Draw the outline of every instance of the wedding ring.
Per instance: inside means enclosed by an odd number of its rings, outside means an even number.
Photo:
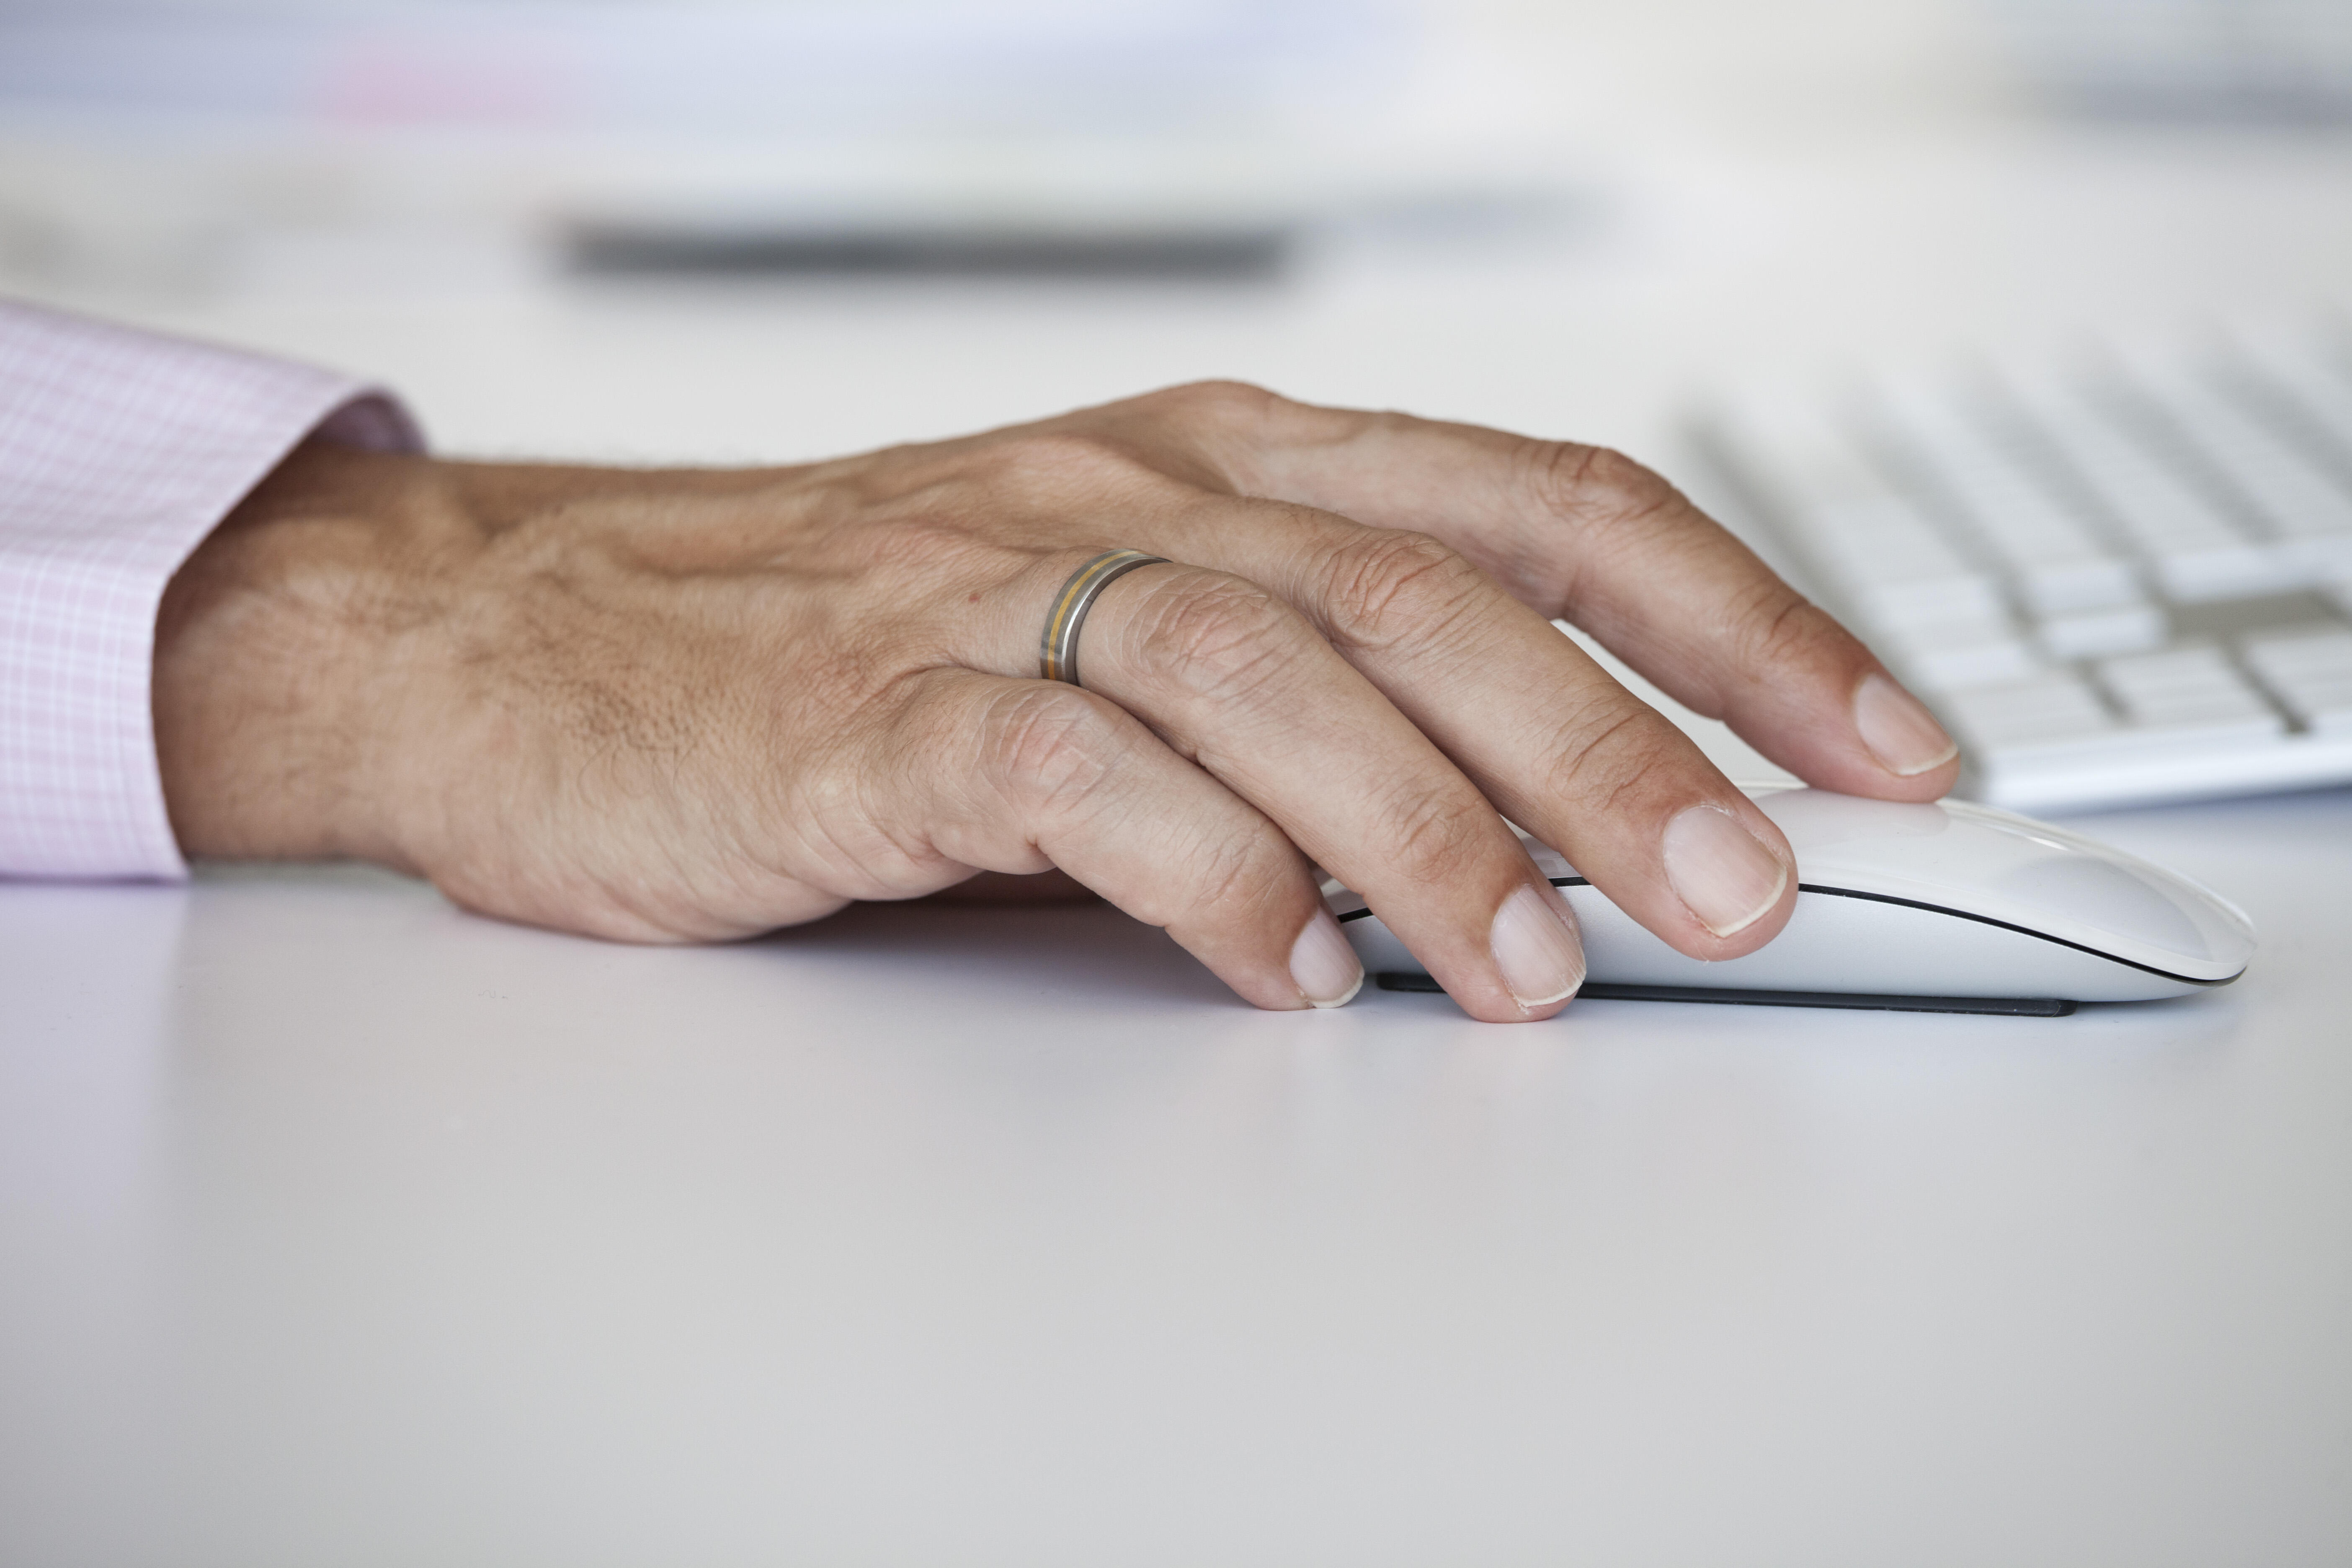
[[[1080,684],[1076,658],[1079,634],[1087,615],[1101,591],[1118,577],[1141,566],[1165,563],[1166,559],[1130,549],[1115,549],[1096,556],[1078,568],[1064,584],[1046,620],[1041,642],[1041,675],[1044,679]]]

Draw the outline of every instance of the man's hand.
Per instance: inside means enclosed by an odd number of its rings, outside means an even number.
[[[159,629],[154,701],[167,803],[192,856],[361,858],[424,874],[460,904],[505,918],[635,942],[724,939],[818,918],[854,900],[917,898],[988,871],[1061,871],[1176,938],[1250,1002],[1277,1009],[1344,1001],[1362,976],[1320,897],[1313,862],[1358,889],[1471,1015],[1507,1022],[1556,1013],[1584,973],[1572,920],[1502,818],[1558,847],[1608,897],[1682,952],[1722,960],[1759,948],[1786,922],[1797,888],[1782,835],[1670,724],[1607,676],[1548,619],[1580,624],[1664,689],[1820,786],[1897,800],[1934,799],[1954,780],[1952,742],[1865,649],[1659,479],[1613,452],[1409,418],[1301,405],[1250,387],[1203,384],[975,437],[793,468],[706,473],[469,464],[306,447],[255,493],[173,581]],[[1037,641],[1051,599],[1078,563],[1118,545],[1171,558],[1111,584],[1084,626],[1082,689],[1037,679]]]

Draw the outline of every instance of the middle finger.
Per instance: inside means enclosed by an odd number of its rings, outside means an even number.
[[[1323,638],[1387,699],[1387,703],[1450,757],[1499,809],[1563,853],[1593,885],[1664,940],[1694,957],[1722,960],[1755,950],[1784,926],[1795,898],[1794,858],[1780,830],[1669,721],[1619,684],[1571,641],[1449,546],[1420,533],[1364,526],[1316,509],[1282,502],[1205,497],[1165,523],[1169,551],[1255,581],[1302,611]]]

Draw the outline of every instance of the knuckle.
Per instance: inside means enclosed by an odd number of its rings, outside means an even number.
[[[1197,415],[1221,423],[1251,424],[1262,422],[1288,406],[1288,401],[1271,390],[1245,381],[1213,378],[1169,388],[1159,395],[1179,412]]]
[[[1775,578],[1753,584],[1735,598],[1726,620],[1730,631],[1734,668],[1754,671],[1788,669],[1820,661],[1823,656],[1855,655],[1863,650],[1851,636],[1830,616]]]
[[[1688,742],[1655,711],[1629,696],[1603,715],[1577,715],[1550,752],[1557,759],[1545,784],[1552,797],[1575,802],[1580,812],[1609,818],[1630,807],[1634,796],[1672,774],[1687,753]]]
[[[1377,818],[1383,825],[1382,857],[1398,873],[1418,885],[1444,885],[1459,879],[1464,865],[1477,855],[1483,843],[1492,843],[1496,814],[1483,798],[1464,790],[1427,790],[1423,780],[1412,788],[1401,788],[1378,803]]]
[[[1130,633],[1149,653],[1149,666],[1190,692],[1213,700],[1234,698],[1262,688],[1293,663],[1301,647],[1297,616],[1275,596],[1255,584],[1218,574],[1200,573],[1156,588],[1130,623]]]
[[[1021,496],[1066,492],[1074,489],[1095,489],[1129,480],[1141,470],[1137,460],[1112,443],[1078,430],[1045,430],[1010,435],[990,444],[985,454],[985,477],[993,487]]]
[[[1244,919],[1287,889],[1286,853],[1277,849],[1268,831],[1233,833],[1227,825],[1204,823],[1176,861],[1185,868],[1182,899],[1201,919]]]
[[[1121,749],[1113,721],[1097,700],[1072,687],[1027,687],[997,699],[981,726],[985,752],[981,770],[1026,810],[1055,815],[1081,805],[1113,771]]]
[[[1528,487],[1547,510],[1594,529],[1632,531],[1644,527],[1678,506],[1680,494],[1659,474],[1612,448],[1568,443],[1532,442],[1527,457]]]
[[[1335,639],[1353,648],[1379,651],[1407,641],[1424,646],[1466,618],[1489,585],[1482,573],[1467,559],[1433,536],[1404,531],[1378,531],[1366,533],[1332,552],[1326,576],[1324,598]]]

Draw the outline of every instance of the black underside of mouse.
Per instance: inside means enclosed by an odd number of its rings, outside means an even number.
[[[1673,1002],[2054,1017],[2072,1015],[2078,1005],[2074,1001],[2046,998],[1948,997],[1663,986],[1589,983],[1579,991],[1580,999]],[[1395,992],[1440,993],[1444,988],[1427,973],[1381,973],[1373,977],[1380,989]]]

